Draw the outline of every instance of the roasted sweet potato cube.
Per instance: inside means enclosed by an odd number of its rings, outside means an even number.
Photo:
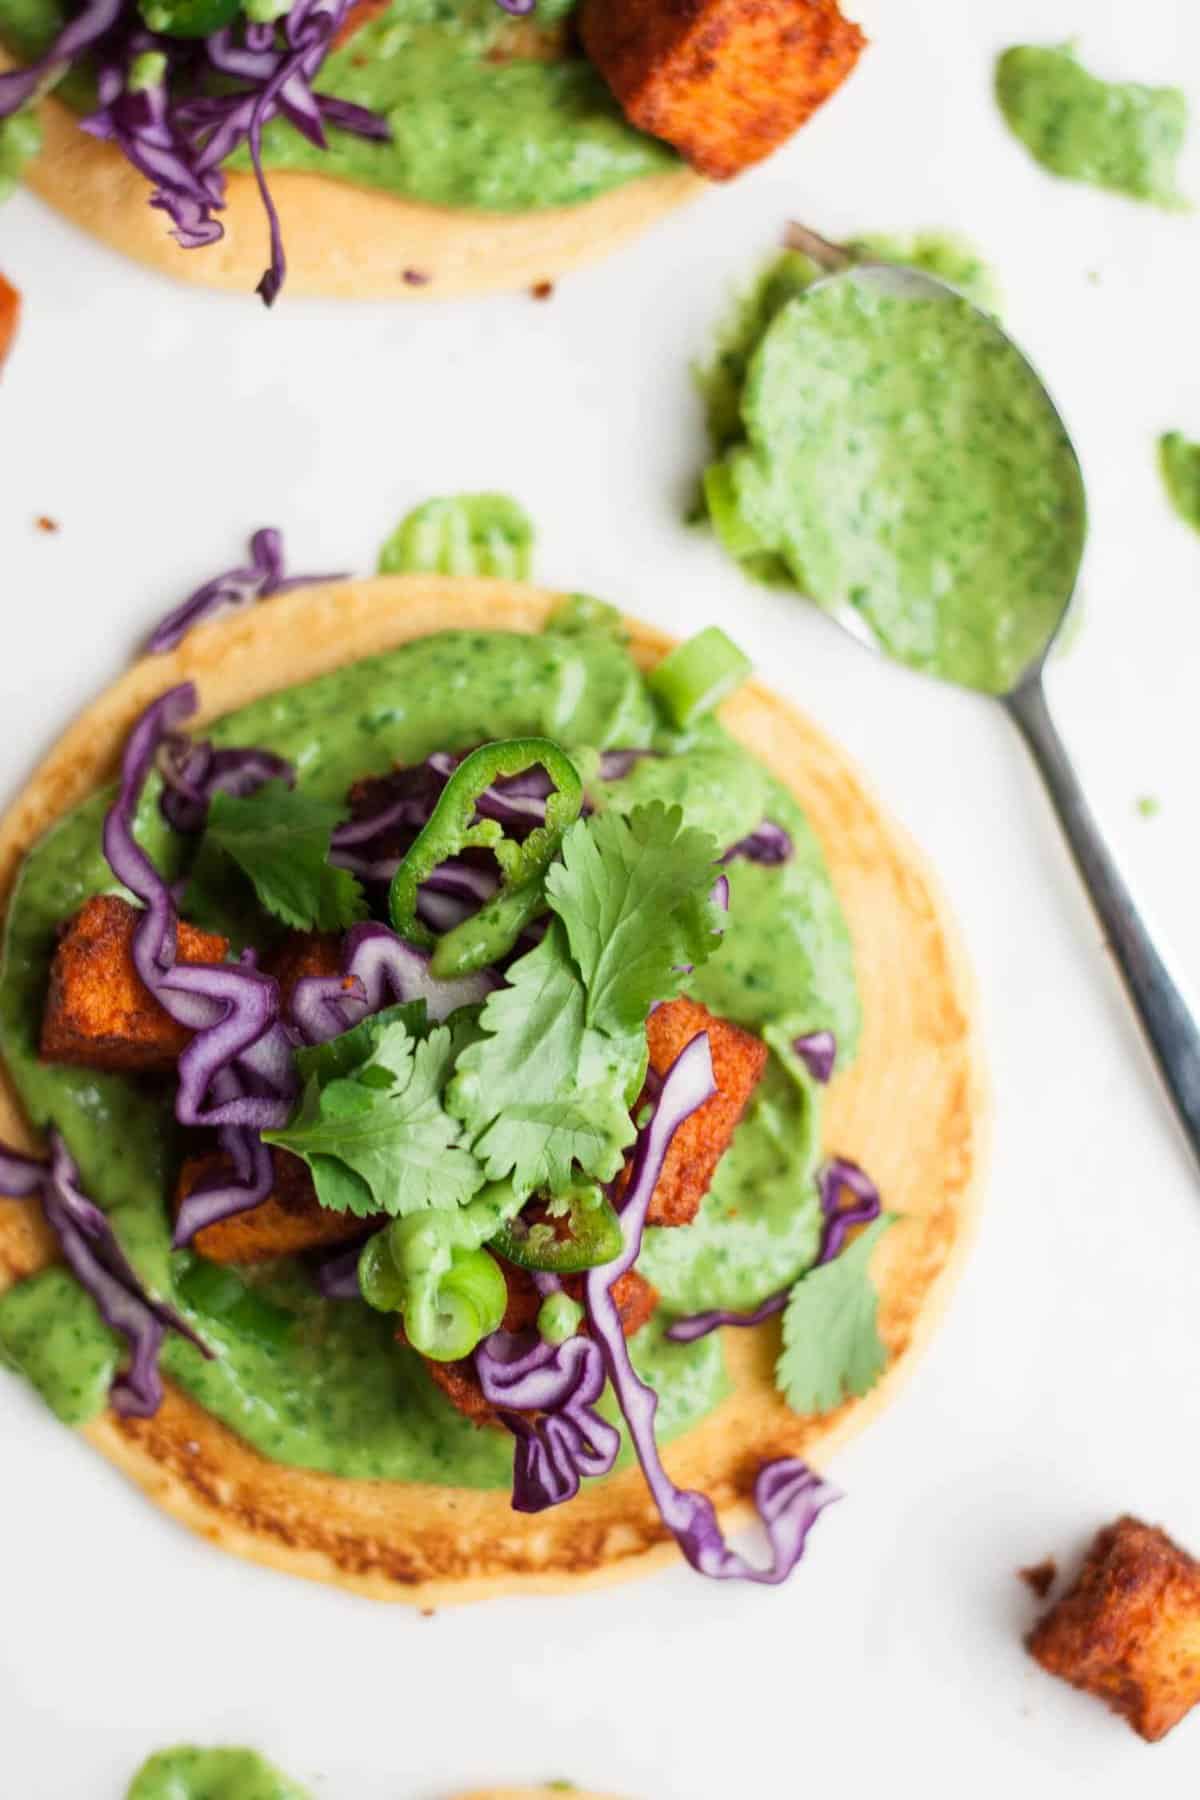
[[[702,1030],[708,1033],[717,1092],[680,1127],[673,1140],[647,1214],[648,1224],[674,1226],[689,1224],[695,1216],[753,1092],[763,1074],[768,1056],[767,1046],[754,1035],[714,1015],[697,1002],[684,998],[662,1004],[651,1013],[647,1026],[650,1069],[661,1078],[683,1050]]]
[[[2,367],[14,340],[20,316],[21,300],[19,292],[0,274],[0,367]]]
[[[583,0],[580,21],[585,47],[633,124],[672,145],[700,173],[714,180],[727,180],[764,158],[795,132],[850,74],[866,41],[859,27],[842,17],[835,0]]]
[[[430,1377],[457,1410],[477,1425],[500,1423],[493,1408],[483,1396],[473,1362],[468,1360],[443,1363],[425,1359]],[[619,1277],[613,1288],[613,1296],[626,1338],[634,1336],[651,1319],[659,1301],[658,1292],[633,1268]],[[510,1294],[503,1327],[514,1333],[534,1327],[542,1300],[528,1274],[508,1264],[501,1264]],[[583,1276],[566,1277],[564,1287],[577,1299],[582,1297]]]
[[[1029,1651],[1045,1670],[1104,1700],[1147,1741],[1158,1741],[1200,1701],[1200,1564],[1161,1531],[1127,1515],[1096,1535],[1076,1581],[1036,1626],[1028,1641]]]
[[[119,1072],[154,1072],[170,1070],[192,1034],[176,1024],[144,985],[133,966],[132,941],[140,915],[138,909],[116,896],[102,895],[89,900],[70,923],[59,942],[53,959],[40,1048],[44,1060]],[[177,960],[191,964],[223,963],[228,950],[227,939],[179,922]]]
[[[275,1182],[272,1194],[257,1207],[202,1229],[192,1244],[198,1253],[218,1263],[250,1263],[321,1247],[335,1246],[361,1236],[369,1223],[353,1215],[339,1213],[320,1207],[308,1168],[300,1159],[280,1150],[272,1152]],[[177,1188],[176,1207],[205,1179],[230,1173],[229,1160],[220,1152],[188,1158],[183,1164]]]
[[[283,1014],[287,1015],[294,989],[300,979],[311,977],[330,977],[338,974],[341,968],[342,940],[337,933],[295,932],[289,934],[268,960],[264,968],[278,981]]]

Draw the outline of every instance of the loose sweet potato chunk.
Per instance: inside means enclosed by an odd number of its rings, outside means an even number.
[[[0,367],[2,367],[14,340],[20,315],[21,305],[20,293],[0,274]]]
[[[474,1366],[470,1360],[442,1363],[426,1359],[426,1367],[434,1383],[460,1412],[477,1425],[499,1423],[494,1410],[484,1398]],[[614,1285],[613,1296],[626,1338],[632,1337],[651,1319],[658,1303],[658,1292],[635,1270],[628,1270]],[[508,1264],[501,1264],[510,1295],[503,1328],[515,1332],[533,1329],[542,1301],[528,1274]],[[574,1299],[582,1298],[583,1276],[566,1277],[564,1286]]]
[[[580,21],[585,48],[634,125],[672,144],[697,171],[714,180],[727,180],[764,158],[795,132],[850,74],[866,41],[859,27],[842,17],[835,0],[583,0]]]
[[[1163,1738],[1200,1699],[1200,1564],[1159,1529],[1127,1515],[1097,1534],[1075,1583],[1039,1622],[1027,1642],[1031,1654],[1047,1671],[1102,1699],[1149,1742]]]
[[[260,1206],[209,1226],[198,1233],[192,1246],[203,1256],[220,1263],[249,1263],[350,1241],[364,1233],[369,1221],[320,1207],[307,1166],[300,1159],[281,1151],[272,1153],[275,1181],[273,1192]],[[219,1152],[186,1159],[177,1186],[176,1207],[205,1179],[230,1173],[229,1161]]]
[[[131,944],[140,915],[137,909],[117,896],[105,895],[90,899],[67,927],[53,958],[40,1050],[46,1061],[69,1063],[106,1071],[151,1072],[170,1070],[192,1035],[173,1020],[143,984],[134,967]],[[228,951],[228,940],[179,922],[177,960],[190,964],[222,963]]]
[[[661,1078],[683,1050],[702,1030],[708,1033],[717,1093],[682,1124],[674,1137],[647,1213],[648,1224],[674,1226],[688,1224],[695,1216],[747,1104],[764,1071],[768,1055],[767,1046],[754,1035],[709,1013],[703,1006],[684,997],[661,1005],[651,1014],[647,1027],[650,1069]]]

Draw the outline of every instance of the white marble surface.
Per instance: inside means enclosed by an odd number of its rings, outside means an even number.
[[[0,268],[26,292],[26,322],[0,391],[0,788],[11,795],[74,709],[117,671],[150,621],[199,578],[234,559],[256,523],[285,526],[295,567],[367,566],[398,512],[427,494],[490,485],[518,494],[539,522],[539,570],[680,630],[721,620],[784,691],[834,729],[941,868],[977,961],[995,1074],[998,1124],[993,1184],[975,1257],[937,1343],[896,1406],[835,1464],[851,1498],[821,1525],[805,1567],[783,1592],[713,1588],[684,1572],[575,1601],[512,1603],[424,1620],[275,1577],[222,1557],[157,1515],[10,1379],[0,1383],[0,1789],[22,1800],[114,1800],[141,1754],[178,1737],[258,1742],[329,1800],[429,1800],[476,1781],[559,1775],[647,1800],[809,1792],[1068,1796],[1195,1795],[1200,1777],[1200,1721],[1153,1750],[1028,1662],[1019,1642],[1034,1609],[1014,1570],[1046,1553],[1067,1554],[1124,1507],[1162,1521],[1200,1552],[1197,1434],[1200,1193],[1020,746],[999,710],[875,663],[799,603],[744,585],[711,542],[677,524],[701,449],[688,368],[726,291],[794,213],[830,234],[925,225],[970,230],[1001,273],[1011,325],[1050,377],[1085,459],[1093,512],[1084,633],[1052,677],[1054,705],[1108,830],[1185,971],[1200,979],[1196,901],[1200,542],[1167,512],[1152,453],[1161,428],[1200,432],[1196,343],[1198,225],[1046,178],[1007,136],[990,100],[990,59],[1005,43],[1079,36],[1100,71],[1189,84],[1200,108],[1200,11],[1187,0],[1144,0],[1134,9],[1063,0],[859,0],[875,46],[849,90],[783,155],[539,305],[524,297],[426,310],[285,303],[269,318],[254,303],[177,289],[114,260],[25,197],[0,214]],[[1182,177],[1200,199],[1200,127]],[[1162,802],[1153,821],[1135,810],[1143,793]]]

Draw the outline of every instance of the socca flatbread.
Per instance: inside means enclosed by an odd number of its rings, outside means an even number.
[[[271,191],[280,215],[288,261],[288,291],[313,296],[366,299],[434,299],[530,287],[602,257],[707,185],[689,170],[677,169],[641,178],[578,206],[515,214],[497,214],[429,206],[319,175],[292,171],[272,171]],[[78,226],[118,251],[180,281],[252,295],[268,258],[267,225],[256,183],[250,174],[229,172],[221,241],[200,250],[183,250],[171,236],[168,217],[148,204],[149,184],[116,147],[81,132],[77,116],[56,100],[39,106],[45,148],[28,166],[24,177],[33,191]],[[422,285],[405,282],[406,269],[431,277]],[[0,70],[17,66],[0,50]]]
[[[872,1264],[890,1366],[873,1391],[819,1418],[794,1415],[774,1388],[779,1324],[724,1334],[733,1392],[708,1418],[664,1452],[673,1479],[711,1495],[727,1528],[747,1521],[754,1477],[763,1460],[799,1454],[818,1463],[892,1399],[942,1310],[971,1237],[986,1148],[988,1108],[972,981],[935,878],[903,832],[886,818],[838,747],[765,687],[750,681],[722,708],[723,723],[796,795],[823,847],[853,940],[864,1022],[856,1063],[831,1083],[824,1113],[825,1144],[870,1169],[899,1222],[881,1239]],[[513,1592],[557,1592],[639,1575],[678,1557],[637,1469],[589,1484],[568,1504],[532,1518],[513,1513],[507,1493],[347,1480],[270,1463],[178,1389],[168,1385],[166,1403],[149,1421],[105,1415],[85,1429],[92,1442],[168,1512],[221,1547],[273,1567],[381,1598],[432,1607]],[[4,905],[21,857],[49,826],[114,774],[129,729],[148,703],[178,681],[195,680],[201,697],[197,724],[335,668],[447,628],[538,631],[561,596],[505,582],[398,576],[333,584],[293,593],[193,632],[172,655],[141,661],[100,698],[61,740],[0,826],[0,908]],[[29,1204],[0,1200],[0,1288],[40,1267],[53,1243]],[[6,1079],[0,1092],[0,1139],[35,1148]],[[650,667],[673,643],[652,627],[628,620],[635,658]]]

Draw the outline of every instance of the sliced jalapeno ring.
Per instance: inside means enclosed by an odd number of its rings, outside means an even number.
[[[566,1203],[564,1210],[530,1222],[521,1216],[509,1221],[491,1241],[491,1248],[505,1259],[524,1269],[570,1275],[611,1262],[623,1248],[624,1236],[617,1212],[599,1187],[589,1186],[571,1190],[552,1204]]]
[[[545,873],[559,849],[564,831],[581,813],[583,798],[582,782],[572,762],[558,746],[546,738],[509,739],[480,747],[465,757],[448,780],[429,819],[399,865],[390,889],[389,906],[392,927],[407,940],[435,949],[433,973],[444,979],[450,967],[461,973],[483,967],[510,952],[525,927],[544,909],[543,882]],[[417,916],[420,885],[444,862],[471,847],[492,850],[500,867],[501,889],[477,914],[439,940]],[[535,827],[521,843],[507,837],[497,820],[477,817],[477,802],[496,781],[519,775],[536,766],[544,769],[553,787],[545,803],[545,823]]]

